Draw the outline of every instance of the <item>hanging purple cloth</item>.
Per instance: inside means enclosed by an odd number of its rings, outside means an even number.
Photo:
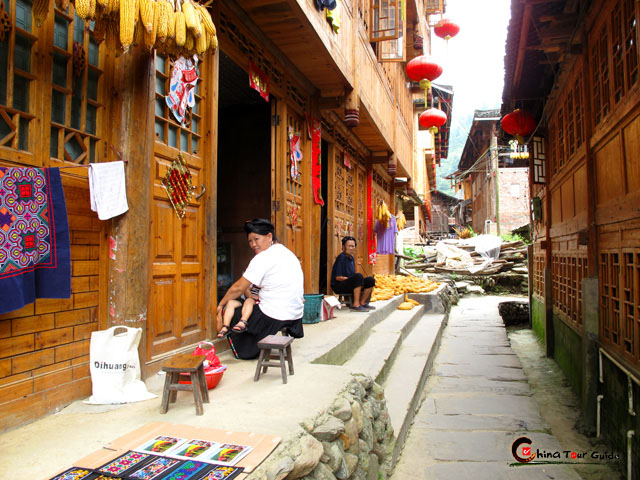
[[[0,167],[0,292],[0,314],[19,309],[38,298],[69,298],[71,293],[70,256],[69,232],[65,200],[59,168],[14,168]]]
[[[375,231],[377,235],[377,254],[383,255],[384,254],[395,254],[395,236],[398,231],[395,217],[392,215],[389,221],[388,227],[386,228],[378,221],[376,222]]]

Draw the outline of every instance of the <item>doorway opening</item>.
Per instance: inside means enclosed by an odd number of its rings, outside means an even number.
[[[248,246],[243,227],[245,222],[254,218],[271,218],[271,147],[270,104],[260,97],[259,93],[249,87],[248,74],[228,56],[220,51],[219,76],[217,197],[217,233],[218,301],[224,295],[229,287],[243,272],[254,255]]]

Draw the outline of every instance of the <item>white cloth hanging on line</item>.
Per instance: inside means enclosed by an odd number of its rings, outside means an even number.
[[[124,161],[113,161],[115,162],[95,163],[90,164],[89,169],[89,184],[90,190],[91,210],[97,212],[99,220],[104,220],[112,218],[121,214],[128,210],[126,191],[124,165]]]

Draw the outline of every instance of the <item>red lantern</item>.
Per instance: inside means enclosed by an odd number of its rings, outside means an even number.
[[[455,23],[445,18],[439,25],[435,26],[434,31],[437,36],[446,40],[448,40],[458,34],[461,28]]]
[[[428,88],[431,82],[440,76],[443,70],[442,66],[435,62],[427,55],[422,55],[413,59],[407,63],[406,70],[407,74],[412,80],[421,82],[421,88]],[[424,79],[429,82],[426,86],[422,85]]]
[[[437,133],[437,129],[446,123],[447,119],[446,113],[439,109],[434,108],[430,108],[425,111],[421,114],[419,118],[419,122],[424,128],[434,129]]]
[[[519,144],[523,144],[523,137],[529,135],[535,130],[537,125],[535,120],[529,112],[517,108],[515,111],[504,116],[501,121],[502,129],[507,133],[515,136]]]

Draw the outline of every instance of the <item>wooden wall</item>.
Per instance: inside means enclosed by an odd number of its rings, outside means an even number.
[[[101,293],[101,246],[103,235],[102,223],[90,209],[87,180],[65,177],[63,181],[70,229],[72,280],[72,296],[68,299],[39,299],[17,311],[0,315],[0,408],[4,412],[0,419],[0,432],[51,412],[72,401],[90,395],[91,383],[89,371],[89,344],[91,332],[99,329],[99,308],[104,299]]]

